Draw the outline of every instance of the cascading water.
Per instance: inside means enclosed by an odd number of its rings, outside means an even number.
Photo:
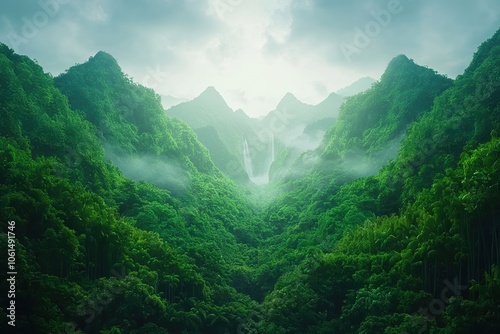
[[[271,166],[275,159],[275,148],[274,144],[275,146],[274,137],[274,133],[271,133],[271,160],[269,166],[269,170]]]
[[[250,154],[249,147],[247,140],[245,139],[243,143],[243,154],[245,171],[246,171],[251,181],[252,182],[259,185],[264,185],[269,183],[269,178],[270,170],[271,166],[275,159],[275,145],[274,134],[272,134],[270,139],[270,143],[267,144],[268,149],[267,154],[267,158],[263,162],[259,172],[256,176],[253,169],[254,165]],[[259,170],[259,166],[257,166],[257,170]]]
[[[247,140],[245,139],[243,143],[243,152],[244,164],[245,170],[251,180],[252,180],[254,176],[253,173],[252,163],[249,149]]]
[[[275,159],[275,146],[274,133],[271,133],[271,137],[270,144],[271,148],[270,149],[270,153],[267,160],[266,169],[264,174],[262,177],[262,184],[268,184],[269,182],[270,172],[271,166]]]

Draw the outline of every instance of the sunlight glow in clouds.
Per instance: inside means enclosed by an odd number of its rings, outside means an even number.
[[[244,109],[248,113],[254,115],[263,115],[271,110],[288,91],[297,95],[304,102],[314,104],[318,103],[327,96],[329,92],[318,92],[313,83],[318,80],[318,73],[326,77],[323,85],[327,85],[328,78],[346,78],[337,80],[338,89],[357,79],[356,74],[332,67],[314,53],[310,54],[296,50],[276,54],[266,50],[269,40],[278,45],[286,43],[290,33],[292,19],[290,11],[291,0],[253,1],[242,1],[241,4],[225,12],[223,16],[217,15],[226,25],[226,31],[215,39],[213,46],[206,49],[207,56],[212,61],[212,65],[218,69],[217,76],[213,78],[213,85],[218,89],[228,102],[231,107]]]
[[[261,116],[274,109],[285,93],[290,92],[305,103],[318,104],[331,93],[367,75],[378,79],[391,59],[399,54],[405,54],[418,64],[425,65],[453,78],[464,70],[480,43],[491,36],[499,27],[500,2],[496,0],[480,0],[468,2],[458,2],[454,0],[363,0],[341,1],[318,0],[160,0],[128,1],[114,0],[19,0],[0,3],[0,40],[19,53],[35,58],[50,73],[57,75],[76,63],[82,63],[99,51],[106,51],[117,59],[124,72],[138,82],[154,89],[161,95],[192,100],[209,86],[214,86],[233,109],[242,108],[248,115]],[[339,46],[353,42],[357,28],[362,29],[374,19],[373,13],[386,9],[390,3],[398,2],[402,9],[370,39],[369,43],[347,61]],[[12,40],[12,36],[23,36],[27,21],[42,17],[47,16],[46,22],[35,27],[37,32],[21,43]]]

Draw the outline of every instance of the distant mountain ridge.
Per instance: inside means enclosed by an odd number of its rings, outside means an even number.
[[[333,123],[344,98],[334,93],[330,94],[326,99],[316,106],[310,105],[302,102],[292,93],[285,94],[275,109],[259,120],[248,117],[241,109],[234,111],[229,107],[221,95],[214,87],[210,86],[193,100],[181,103],[165,111],[169,117],[177,118],[189,124],[198,134],[200,140],[206,147],[210,147],[213,160],[220,169],[235,179],[240,181],[246,179],[241,177],[241,171],[246,170],[247,174],[253,174],[255,182],[267,182],[270,166],[274,161],[274,156],[278,156],[291,145],[294,153],[288,157],[293,160],[305,150],[315,148],[319,143],[324,133],[324,129]],[[213,140],[206,134],[210,132],[217,136],[225,148],[218,149]],[[322,126],[318,127],[317,123],[322,121]],[[313,127],[307,127],[312,124],[317,124]],[[308,133],[303,132],[308,128]]]
[[[345,99],[336,116],[311,122],[311,115],[320,115],[318,107],[305,104],[289,93],[268,123],[274,130],[240,111],[231,111],[215,89],[207,89],[197,100],[184,103],[185,115],[213,121],[218,127],[208,125],[194,129],[182,121],[166,116],[157,93],[130,80],[111,55],[101,52],[54,78],[29,57],[19,55],[0,42],[0,215],[5,229],[0,240],[16,256],[16,327],[20,333],[228,333],[239,332],[268,334],[287,333],[497,333],[500,323],[500,29],[479,47],[467,69],[453,81],[401,54],[389,62],[383,75],[370,89]],[[255,183],[277,178],[267,187],[243,187],[234,183],[215,166],[242,159],[244,171]],[[338,94],[331,94],[323,105],[325,117],[332,115]],[[236,157],[227,147],[233,144],[220,137],[231,129],[230,139],[242,142]],[[237,134],[235,127],[246,126],[252,131]],[[8,332],[9,324],[0,323],[0,333]],[[288,120],[280,113],[288,112],[296,118]],[[220,123],[229,114],[230,122]]]
[[[252,166],[251,174],[260,176],[256,182],[267,182],[268,177],[264,175],[270,173],[270,164],[277,163],[272,169],[285,171],[304,151],[315,149],[320,143],[327,128],[333,125],[345,98],[337,93],[331,93],[317,105],[312,105],[302,102],[291,92],[286,93],[273,110],[260,119],[249,118],[241,109],[234,111],[229,107],[223,97],[213,86],[209,86],[197,97],[190,101],[183,102],[166,110],[168,116],[180,119],[188,124],[200,135],[199,139],[206,146],[211,148],[212,156],[217,166],[228,175],[241,181],[241,171],[246,169],[247,174],[251,172],[247,169]],[[362,78],[344,89],[361,93],[374,80],[370,78]],[[219,150],[214,143],[206,134],[213,131],[225,148]],[[245,146],[248,152],[244,153]],[[236,161],[229,162],[232,159]]]
[[[259,122],[249,118],[243,111],[239,110],[235,112],[231,109],[218,91],[212,86],[205,89],[201,94],[192,100],[178,104],[165,111],[167,116],[181,120],[186,123],[198,133],[200,141],[207,147],[212,147],[211,153],[218,168],[237,181],[244,181],[249,179],[244,177],[243,156],[242,154],[243,142],[245,138],[256,137],[254,126]],[[225,147],[217,150],[212,139],[205,135],[208,131],[214,133]]]
[[[365,91],[371,88],[371,87],[376,81],[376,80],[370,77],[364,77],[359,79],[350,85],[339,90],[335,93],[343,97],[347,97],[355,95]]]
[[[176,97],[169,95],[161,95],[160,94],[161,98],[162,105],[164,109],[168,109],[183,102],[185,102],[188,100],[181,98]]]

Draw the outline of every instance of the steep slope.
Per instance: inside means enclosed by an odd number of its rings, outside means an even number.
[[[385,203],[379,203],[378,196],[384,189],[374,177],[362,178],[363,176],[374,175],[392,157],[396,156],[399,142],[406,129],[418,116],[432,108],[433,98],[450,86],[453,81],[437,74],[432,70],[417,65],[404,56],[397,56],[389,65],[381,80],[368,91],[349,98],[342,107],[337,120],[324,137],[323,143],[316,151],[303,154],[297,162],[293,164],[279,188],[283,194],[268,207],[263,218],[275,229],[276,236],[270,240],[269,248],[276,252],[272,257],[281,259],[281,268],[300,262],[307,249],[315,247],[324,250],[330,249],[346,230],[358,225],[386,209]],[[279,273],[268,267],[266,286],[272,286]],[[410,79],[421,84],[416,85],[407,83]],[[373,140],[376,133],[380,138]],[[397,212],[383,211],[388,214]]]
[[[240,229],[239,220],[250,223],[254,219],[242,217],[252,212],[238,209],[246,201],[235,186],[215,167],[206,148],[199,143],[193,130],[178,120],[167,119],[161,107],[158,96],[151,90],[133,83],[122,72],[116,61],[110,55],[100,52],[86,63],[72,67],[65,73],[55,79],[56,86],[68,96],[69,102],[74,109],[82,111],[91,122],[96,126],[97,132],[106,150],[107,156],[122,169],[125,175],[137,180],[149,181],[170,191],[189,207],[200,214],[205,214],[212,218],[215,225],[222,224],[229,230]],[[212,194],[224,201],[225,196],[229,196],[227,205],[218,208],[214,203],[207,205],[204,201],[213,187],[219,190]],[[216,95],[214,90],[206,94]]]
[[[306,105],[292,97],[289,109],[280,108],[282,102],[274,112],[270,113],[267,117],[274,122],[269,124],[271,130],[277,134],[278,141],[276,153],[276,159],[271,166],[270,175],[270,180],[275,183],[289,174],[294,163],[304,152],[316,149],[322,141],[327,129],[334,124],[340,108],[346,99],[332,92],[327,98],[317,105],[313,106]],[[295,110],[295,113],[289,113],[285,110]],[[281,127],[275,126],[281,122]]]
[[[249,177],[239,162],[239,158],[230,152],[220,138],[216,130],[213,126],[205,126],[207,127],[202,127],[195,130],[198,140],[209,150],[211,158],[215,165],[237,182],[245,184],[249,181]]]
[[[327,98],[314,107],[313,116],[309,121],[309,125],[310,124],[326,119],[337,118],[340,110],[341,105],[345,102],[345,98],[340,95],[335,93],[331,93]]]
[[[0,100],[2,123],[0,135],[0,219],[2,228],[0,244],[7,249],[7,222],[15,222],[17,274],[16,281],[16,328],[23,332],[95,332],[108,331],[145,332],[153,330],[176,332],[213,332],[236,331],[240,318],[253,312],[251,300],[230,286],[245,289],[244,281],[240,279],[245,250],[261,236],[253,235],[259,221],[246,201],[234,187],[212,164],[205,149],[186,125],[166,120],[158,101],[152,92],[133,83],[122,74],[112,57],[101,53],[85,64],[76,66],[54,81],[70,96],[71,105],[78,105],[79,111],[71,110],[66,98],[37,64],[0,44]],[[113,145],[122,157],[132,158],[146,154],[157,162],[174,160],[190,178],[186,190],[175,197],[168,191],[143,182],[135,183],[125,177],[104,158],[104,145]],[[128,114],[120,107],[132,105]],[[1,283],[2,289],[8,289],[6,280]],[[1,329],[6,331],[6,323],[2,321]],[[6,295],[1,296],[2,303],[6,303]],[[142,172],[148,173],[146,164]]]
[[[99,52],[86,63],[72,67],[65,73],[55,79],[55,84],[68,98],[72,108],[84,112],[87,119],[95,125],[97,130],[97,135],[101,138],[110,157],[135,155],[139,152],[144,155],[161,156],[181,164],[183,169],[194,171],[193,167],[198,171],[210,173],[217,173],[206,152],[197,141],[187,137],[185,142],[176,141],[171,137],[175,131],[179,134],[189,131],[185,125],[166,120],[158,97],[153,91],[137,85],[130,81],[122,72],[115,59],[111,56],[103,52]],[[183,161],[185,152],[192,152],[188,156],[190,163]]]
[[[370,89],[372,85],[376,82],[376,80],[370,77],[363,77],[356,81],[350,85],[339,90],[335,93],[343,97],[348,97],[353,96],[366,91]]]
[[[323,154],[330,157],[344,156],[350,152],[360,150],[369,154],[373,154],[382,149],[391,141],[404,134],[408,126],[424,112],[429,110],[435,97],[451,86],[451,80],[437,74],[433,70],[417,65],[405,56],[401,55],[392,60],[378,83],[374,84],[370,90],[352,97],[342,110],[335,126],[331,128],[325,138],[326,149]]]
[[[500,124],[499,83],[500,39],[500,31],[480,47],[468,69],[452,85],[435,99],[432,108],[415,121],[402,143],[397,158],[375,176],[360,178],[349,182],[330,171],[328,178],[317,169],[304,179],[287,183],[292,192],[278,201],[269,211],[267,219],[284,232],[270,241],[281,246],[274,259],[286,259],[274,264],[281,272],[261,268],[262,286],[272,286],[272,277],[281,277],[266,299],[262,314],[264,320],[254,327],[259,333],[352,333],[473,332],[495,333],[500,323],[497,312],[500,298],[497,292],[500,285],[500,222],[498,218],[500,158],[498,131]],[[370,128],[356,129],[348,126],[344,131],[337,129],[331,131],[343,139],[348,134],[354,134],[354,146],[368,151],[372,148],[364,139],[370,135]],[[350,145],[329,142],[326,152],[327,156],[341,156]],[[412,102],[408,97],[416,96],[415,87],[400,91],[403,102]],[[340,115],[354,102],[362,104],[361,94],[347,102]],[[425,110],[424,105],[410,104],[410,118],[414,111]],[[365,115],[376,131],[382,133],[379,123]],[[282,270],[285,263],[301,263],[298,267]],[[395,131],[398,121],[387,124],[388,130]],[[398,198],[402,193],[405,205],[400,208]],[[398,62],[409,65],[406,59],[399,57]],[[313,190],[319,194],[310,201]],[[397,72],[402,79],[406,76],[404,72]],[[403,113],[406,109],[395,103]],[[425,101],[433,100],[424,94]],[[327,254],[323,254],[317,249],[322,248]],[[386,113],[376,113],[384,118]],[[404,66],[411,71],[412,66]]]
[[[391,184],[394,191],[385,194],[398,206],[401,201],[405,203],[414,199],[418,191],[424,188],[429,187],[437,173],[444,173],[447,168],[454,168],[464,150],[469,148],[473,148],[489,139],[492,134],[499,133],[500,109],[498,104],[500,93],[499,69],[500,65],[500,38],[498,33],[481,45],[469,66],[462,75],[457,78],[452,89],[446,92],[437,98],[431,111],[425,115],[408,132],[408,136],[402,144],[397,161],[385,173],[385,182]]]
[[[245,139],[256,136],[252,124],[252,120],[241,111],[234,112],[227,104],[214,87],[209,87],[193,100],[179,104],[167,110],[166,113],[169,117],[177,118],[187,123],[191,128],[195,130],[209,126],[213,127],[221,141],[232,156],[237,157],[236,161],[230,161],[230,168],[226,162],[222,165],[217,165],[220,169],[226,172],[229,176],[234,177],[238,180],[242,180],[238,172],[233,171],[244,170],[243,152],[243,143]],[[203,141],[207,137],[202,137],[202,142],[205,146],[210,146],[212,143]]]

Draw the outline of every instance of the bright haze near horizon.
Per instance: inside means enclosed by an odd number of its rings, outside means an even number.
[[[452,78],[462,73],[479,45],[499,28],[500,1],[494,0],[459,1],[366,0],[344,1],[310,0],[157,0],[135,1],[101,0],[15,0],[0,3],[0,40],[19,53],[35,58],[44,69],[55,76],[77,63],[82,63],[102,49],[116,58],[125,73],[141,84],[155,89],[158,94],[188,100],[198,96],[207,86],[214,86],[233,109],[242,109],[251,116],[259,117],[274,109],[286,92],[290,92],[303,102],[315,105],[334,92],[365,76],[379,79],[389,61],[398,54],[405,54],[418,64],[427,66]]]

